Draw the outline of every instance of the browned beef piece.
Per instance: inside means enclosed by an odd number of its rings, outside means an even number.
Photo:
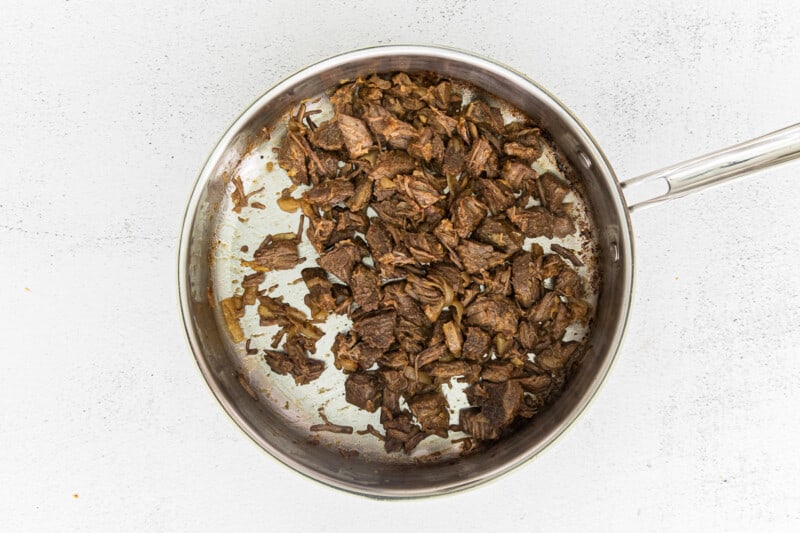
[[[354,232],[364,233],[368,230],[369,221],[368,217],[363,212],[355,212],[336,206],[330,211],[336,223],[335,232],[336,233],[348,236],[345,238],[354,238]]]
[[[419,116],[425,117],[426,123],[429,124],[437,135],[451,136],[456,128],[458,123],[457,119],[454,118],[435,108],[428,108],[420,111]]]
[[[431,106],[439,109],[446,110],[449,106],[451,98],[453,94],[452,88],[452,84],[449,80],[440,81],[437,85],[428,88],[428,94],[426,100]]]
[[[530,351],[535,349],[535,348],[540,342],[538,335],[538,327],[525,318],[519,322],[519,330],[517,338],[524,349]]]
[[[354,159],[365,155],[374,144],[373,139],[369,132],[365,123],[361,120],[355,117],[344,114],[338,114],[338,124],[341,135],[350,157]]]
[[[430,333],[430,325],[422,325],[416,324],[401,315],[398,319],[395,333],[399,344],[402,349],[409,353],[417,353],[423,350],[428,344],[428,337]]]
[[[272,371],[280,375],[287,375],[293,368],[293,364],[286,353],[280,351],[267,349],[265,352],[265,360],[270,367]]]
[[[398,413],[401,411],[399,402],[402,395],[410,386],[408,379],[404,375],[402,371],[393,369],[384,369],[377,372],[383,385],[383,407],[389,409],[391,412]]]
[[[441,286],[447,285],[456,293],[461,292],[465,283],[464,277],[459,269],[451,264],[444,262],[439,262],[431,265],[428,269],[428,273],[427,277]]]
[[[408,225],[408,221],[412,220],[419,215],[419,209],[410,202],[404,200],[395,194],[391,199],[380,202],[373,203],[371,206],[382,220],[391,225],[401,227]]]
[[[464,238],[468,237],[486,215],[487,207],[475,197],[471,196],[461,196],[454,204],[452,208],[452,217],[453,225],[457,234],[460,238]]]
[[[445,176],[454,177],[458,176],[465,170],[467,153],[462,140],[457,137],[451,137],[447,144],[443,161],[442,171]]]
[[[329,280],[327,274],[322,268],[315,267],[313,268],[306,268],[301,271],[302,277],[308,289],[309,293],[304,297],[304,301],[311,311],[312,317],[316,320],[321,320],[330,312],[334,311],[337,306],[332,294],[332,284]]]
[[[575,227],[573,219],[564,214],[557,214],[552,216],[552,228],[554,237],[562,238],[575,233]]]
[[[348,239],[337,243],[330,251],[323,253],[318,260],[318,264],[327,271],[334,275],[342,281],[349,282],[354,268],[367,253],[364,249],[353,241]]]
[[[471,373],[473,371],[473,367],[477,367],[479,372],[481,366],[477,365],[472,365],[464,361],[451,361],[449,362],[436,362],[427,366],[425,370],[432,377],[447,380],[454,377],[464,376]]]
[[[534,394],[539,394],[546,393],[550,388],[552,384],[552,378],[545,374],[535,374],[517,379],[517,381],[522,387],[524,391]]]
[[[389,410],[385,408],[381,410],[381,422],[385,430],[385,438],[384,447],[387,452],[393,452],[402,450],[407,453],[414,449],[428,434],[420,430],[419,426],[413,423],[411,414],[405,411],[398,413],[393,413]]]
[[[471,361],[477,361],[482,362],[487,358],[491,345],[491,336],[479,327],[466,327],[466,335],[462,349],[462,354],[465,359]]]
[[[397,350],[393,350],[385,353],[378,358],[378,363],[381,368],[386,368],[404,370],[409,366],[409,358],[407,353],[401,349]]]
[[[538,128],[523,128],[510,134],[512,139],[521,145],[535,148],[541,152],[542,148],[548,143],[543,139],[541,130]]]
[[[542,151],[537,147],[526,146],[518,142],[508,142],[503,145],[503,153],[509,157],[513,157],[528,163],[532,163],[542,156]]]
[[[429,164],[432,160],[441,162],[444,156],[444,145],[442,140],[439,136],[434,134],[433,129],[426,127],[421,129],[418,134],[408,146],[408,154]]]
[[[309,189],[303,193],[303,197],[312,205],[329,207],[342,202],[348,199],[353,195],[355,190],[353,184],[350,180],[343,178],[336,178],[338,179],[327,180],[314,187]]]
[[[459,417],[459,427],[466,433],[479,440],[495,440],[500,438],[501,434],[501,428],[492,424],[479,408],[467,408],[460,410]]]
[[[544,198],[543,202],[547,209],[553,212],[559,211],[564,198],[570,190],[569,186],[552,173],[549,172],[542,175],[539,179],[539,183],[544,194]]]
[[[368,206],[373,190],[373,182],[366,176],[363,175],[357,179],[353,193],[351,197],[344,202],[350,210],[355,212],[364,210]]]
[[[413,359],[415,368],[419,368],[429,364],[440,360],[448,352],[446,347],[443,343],[439,343],[425,349],[417,354]]]
[[[501,428],[507,426],[513,421],[521,406],[524,393],[520,384],[514,380],[497,383],[482,381],[469,387],[465,391],[470,404],[481,407],[481,412],[487,419],[491,425]]]
[[[354,320],[353,327],[359,337],[370,346],[383,350],[388,349],[395,340],[395,335],[394,331],[396,315],[395,310],[384,310],[378,312],[368,313]]]
[[[503,212],[514,204],[515,198],[512,191],[508,185],[501,180],[491,179],[478,179],[475,188],[481,200],[490,210],[495,215]]]
[[[386,370],[382,370],[378,372],[384,387],[384,390],[388,390],[401,393],[407,391],[410,385],[408,380],[404,375],[402,371],[393,369],[388,369]]]
[[[558,311],[558,305],[561,303],[557,295],[554,291],[547,291],[538,302],[527,311],[527,317],[534,325],[553,319]]]
[[[369,177],[375,182],[386,179],[393,180],[397,175],[406,174],[410,174],[417,166],[416,160],[405,151],[395,150],[390,150],[380,154],[375,164],[369,172]]]
[[[514,192],[531,191],[535,190],[538,177],[538,173],[528,165],[521,162],[510,159],[504,162],[501,173],[501,177],[511,188]]]
[[[413,126],[397,118],[384,108],[377,105],[370,105],[364,117],[371,130],[377,135],[379,139],[383,139],[389,146],[399,149],[407,149],[411,140],[417,136],[417,131]]]
[[[354,300],[360,307],[366,311],[373,311],[379,308],[381,297],[380,287],[381,285],[380,279],[373,269],[363,264],[359,263],[355,268],[350,279],[350,285]]]
[[[577,342],[559,343],[549,346],[536,355],[536,363],[545,370],[552,372],[559,372],[565,370],[565,367],[579,345]]]
[[[458,236],[454,227],[450,219],[442,219],[433,231],[434,234],[441,243],[450,250],[454,250],[458,243]]]
[[[511,277],[511,266],[500,266],[495,269],[492,276],[487,276],[484,282],[485,292],[502,295],[503,296],[511,296],[512,292]]]
[[[554,290],[569,298],[582,298],[584,295],[583,283],[579,275],[572,269],[567,268],[562,271],[555,280]]]
[[[472,144],[472,148],[466,160],[466,169],[469,174],[474,177],[479,177],[483,175],[492,178],[498,176],[498,158],[496,153],[488,141],[482,137]]]
[[[441,391],[420,394],[416,394],[408,400],[408,405],[412,413],[420,423],[422,430],[428,433],[432,433],[442,437],[446,437],[448,433],[449,421],[449,414],[447,408],[447,402]]]
[[[553,238],[553,222],[552,218],[544,208],[538,207],[533,207],[525,209],[521,209],[514,207],[508,211],[508,217],[513,224],[527,237],[535,238],[543,236],[549,238]]]
[[[407,293],[407,283],[403,282],[394,282],[384,286],[384,304],[395,309],[399,317],[406,319],[411,323],[417,326],[424,327],[430,326],[430,322],[414,299]]]
[[[380,407],[382,398],[382,385],[376,372],[359,372],[349,375],[345,383],[345,398],[347,402],[370,412],[374,412]]]
[[[384,222],[378,218],[373,218],[365,236],[373,257],[378,260],[385,255],[391,253],[394,244]]]
[[[324,150],[335,151],[341,150],[344,145],[344,140],[339,129],[338,123],[335,119],[331,119],[322,123],[314,130],[308,133],[308,140],[313,145]]]
[[[476,274],[483,270],[493,268],[503,262],[505,258],[505,254],[498,252],[490,245],[464,239],[456,248],[456,250],[463,264],[466,271],[471,274]]]
[[[271,235],[267,235],[253,255],[253,260],[246,265],[261,272],[290,269],[305,261],[305,258],[300,258],[298,252],[298,241],[295,239],[281,239],[277,240]]]
[[[331,95],[330,100],[337,115],[352,115],[354,111],[353,108],[353,102],[358,86],[354,83],[347,83],[336,89],[333,95]]]
[[[277,161],[279,166],[286,171],[288,176],[295,185],[305,185],[309,183],[306,162],[306,156],[302,144],[294,134],[287,133],[282,142],[277,155]]]
[[[520,250],[524,242],[524,235],[515,229],[506,219],[497,217],[488,217],[483,219],[475,231],[474,236],[478,241],[486,244],[490,244],[508,254],[512,254]]]
[[[311,220],[310,225],[307,231],[307,236],[317,252],[322,253],[328,246],[335,229],[335,223],[333,220],[325,218],[317,218]]]
[[[443,199],[444,195],[440,194],[438,190],[426,179],[422,171],[414,171],[413,175],[400,175],[396,177],[395,182],[396,189],[402,191],[415,202],[419,209],[424,209]]]
[[[515,304],[507,298],[496,294],[485,295],[481,294],[465,310],[466,324],[480,327],[487,331],[505,334],[512,337],[516,332],[519,315],[519,311]]]
[[[473,100],[467,107],[465,114],[465,118],[476,124],[485,128],[493,133],[498,134],[502,132],[504,127],[501,110],[496,107],[491,107],[485,102],[481,100]]]
[[[405,243],[409,251],[417,262],[425,264],[444,260],[445,256],[444,250],[442,246],[435,236],[428,233],[419,233],[407,232],[405,235]]]
[[[568,268],[565,262],[559,255],[553,254],[547,254],[542,259],[541,266],[539,267],[540,273],[540,277],[543,279],[557,277],[560,273]]]
[[[517,254],[512,261],[512,275],[511,279],[516,301],[524,308],[528,308],[540,298],[543,290],[541,280],[537,279],[537,266],[531,252],[524,251]]]
[[[290,335],[284,344],[284,352],[272,350],[265,350],[265,360],[273,371],[280,375],[291,374],[296,384],[303,385],[318,378],[324,370],[324,362],[319,360],[309,358],[306,353],[306,349],[300,337],[295,335]]]
[[[508,361],[502,361],[496,360],[485,363],[480,375],[481,379],[491,382],[503,382],[513,378],[521,376],[523,370],[521,366],[517,366]]]

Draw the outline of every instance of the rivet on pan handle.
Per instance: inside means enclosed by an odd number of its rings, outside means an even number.
[[[634,210],[676,198],[720,184],[729,180],[772,167],[800,157],[800,123],[743,143],[630,179],[621,183],[629,209]]]

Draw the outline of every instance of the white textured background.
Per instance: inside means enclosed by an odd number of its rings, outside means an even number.
[[[600,142],[621,177],[629,177],[800,121],[800,13],[795,1],[673,3],[659,1],[527,3],[404,2],[378,7],[378,3],[285,1],[209,4],[162,2],[3,2],[0,12],[0,527],[4,531],[198,531],[202,530],[407,531],[406,520],[448,531],[486,531],[491,520],[503,531],[799,530],[800,526],[800,243],[798,163],[636,214],[638,293],[628,339],[609,380],[588,412],[564,438],[529,465],[492,484],[464,494],[423,502],[381,503],[342,494],[305,480],[264,455],[235,428],[207,391],[184,340],[176,300],[176,248],[182,212],[196,174],[216,140],[236,115],[274,82],[309,63],[338,52],[377,43],[437,43],[467,48],[510,64],[544,84],[578,114]]]

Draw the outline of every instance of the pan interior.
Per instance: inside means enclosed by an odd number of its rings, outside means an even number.
[[[282,83],[258,100],[234,125],[211,156],[198,182],[185,228],[182,272],[184,313],[191,342],[203,374],[229,414],[263,448],[301,472],[338,487],[374,495],[407,496],[444,492],[489,478],[535,454],[559,434],[580,411],[599,385],[616,351],[627,314],[630,285],[630,240],[627,219],[613,174],[590,138],[559,104],[532,83],[492,63],[447,50],[409,47],[405,55],[389,47],[325,61]],[[275,161],[275,148],[283,137],[288,112],[302,99],[320,100],[311,105],[322,110],[318,123],[330,110],[323,92],[343,79],[395,70],[431,70],[483,89],[512,105],[503,111],[510,119],[518,109],[531,117],[552,135],[559,150],[549,149],[534,168],[560,173],[557,157],[568,162],[583,192],[570,198],[581,231],[560,243],[579,251],[586,266],[580,269],[596,311],[584,360],[558,399],[522,429],[477,454],[461,457],[461,444],[451,442],[465,435],[451,433],[449,438],[428,437],[412,454],[386,454],[379,440],[369,435],[311,434],[308,427],[320,422],[320,407],[332,422],[362,429],[369,423],[379,428],[378,414],[362,411],[344,401],[344,375],[333,367],[330,347],[336,332],[349,329],[349,318],[333,315],[321,326],[325,334],[314,357],[325,360],[327,369],[318,380],[297,387],[291,377],[273,374],[260,355],[248,355],[243,346],[231,342],[216,302],[240,291],[241,278],[251,271],[241,266],[242,245],[255,249],[267,233],[296,232],[300,214],[280,211],[274,202],[290,181]],[[308,260],[291,271],[269,272],[262,288],[276,286],[270,296],[282,295],[288,303],[307,312],[303,299],[307,291],[298,274],[302,268],[313,265],[317,254],[305,239],[299,253]],[[263,210],[247,208],[236,214],[230,201],[231,177],[240,176],[247,192],[265,188],[252,198],[268,206]],[[259,326],[255,309],[250,307],[240,323],[253,348],[268,348],[273,331]],[[466,406],[462,385],[452,379],[452,389],[445,388],[454,424],[460,407]],[[538,241],[549,251],[549,241]],[[587,333],[575,330],[576,337]]]

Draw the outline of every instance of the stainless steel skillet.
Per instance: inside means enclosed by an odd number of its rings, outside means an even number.
[[[518,72],[492,61],[453,49],[425,46],[386,46],[351,52],[322,61],[282,81],[253,103],[234,123],[218,143],[199,176],[186,211],[180,244],[178,272],[181,309],[189,342],[203,376],[223,408],[252,440],[276,458],[304,475],[343,490],[380,498],[408,498],[442,494],[472,487],[511,470],[538,454],[571,425],[596,393],[619,350],[631,309],[634,273],[631,211],[699,190],[800,156],[800,126],[793,126],[743,144],[620,183],[598,144],[574,115],[551,94]],[[465,81],[491,93],[526,113],[547,130],[581,181],[593,214],[598,265],[603,277],[588,352],[561,396],[529,425],[478,454],[460,458],[411,462],[406,458],[343,455],[336,447],[321,446],[308,439],[307,425],[295,422],[275,401],[255,400],[241,381],[241,361],[220,323],[208,296],[213,274],[209,262],[217,243],[218,212],[226,197],[227,178],[252,150],[264,127],[272,127],[298,100],[313,97],[344,79],[396,70],[414,71],[427,70]]]

